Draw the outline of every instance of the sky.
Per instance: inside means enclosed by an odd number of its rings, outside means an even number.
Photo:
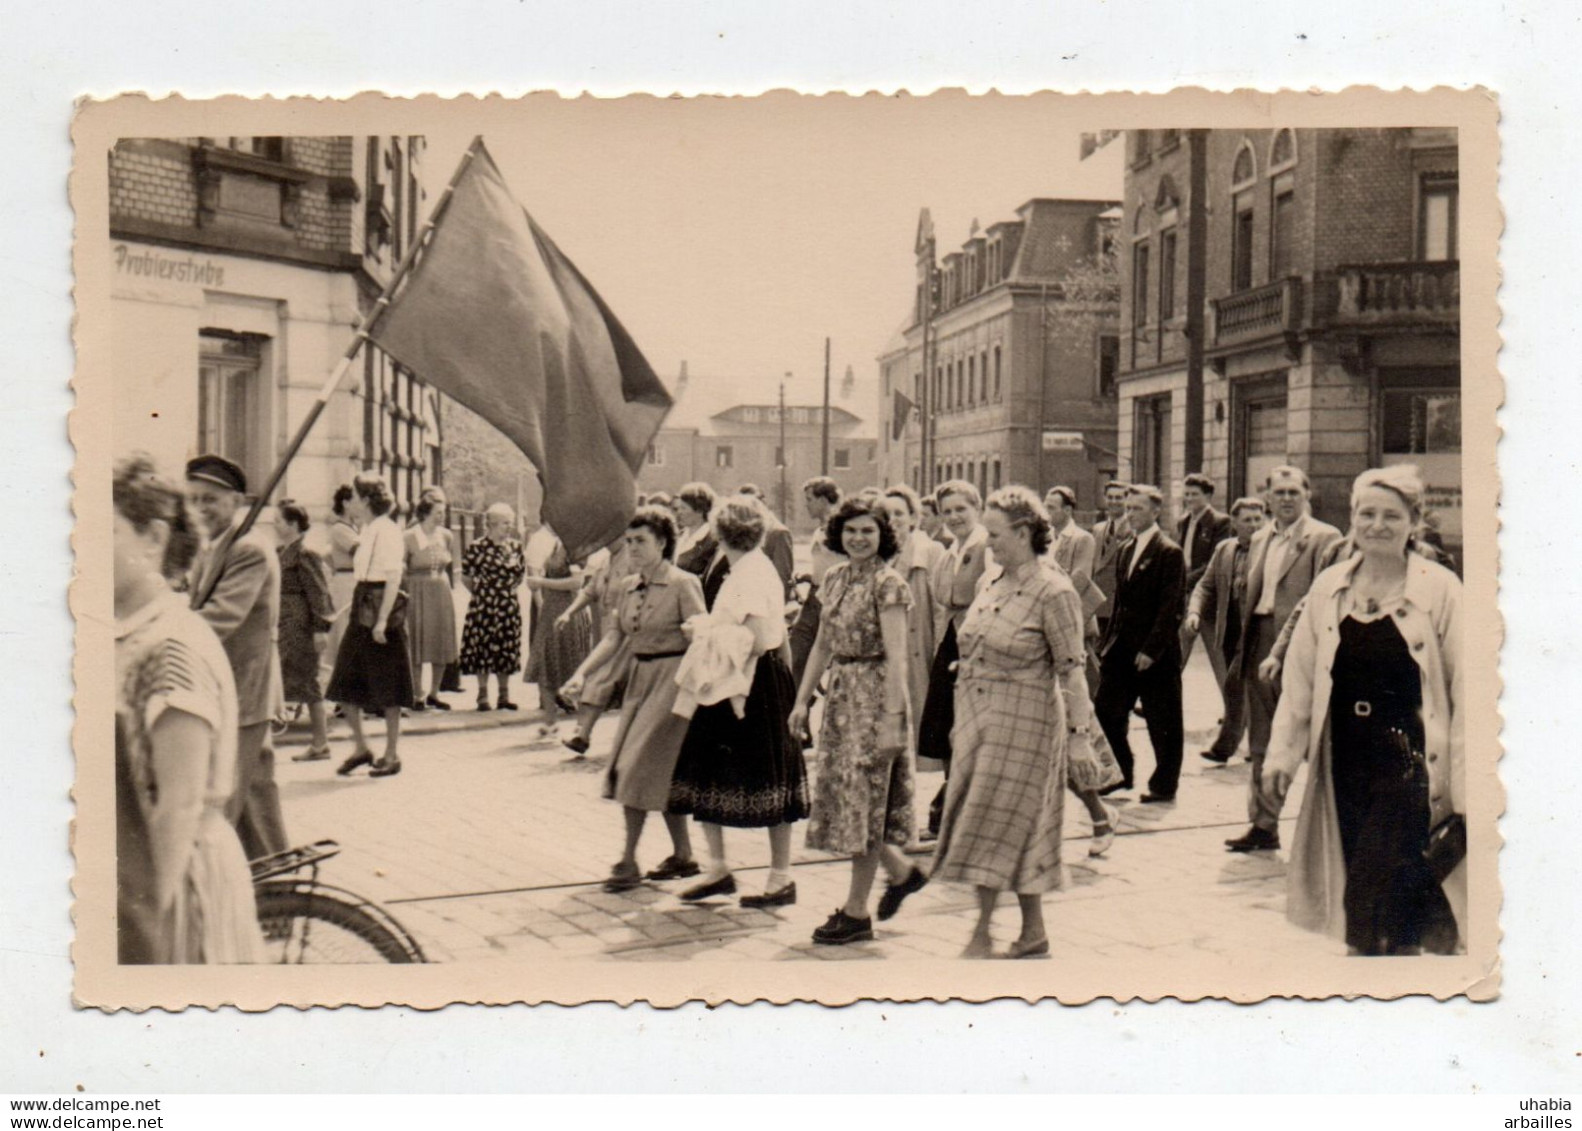
[[[427,173],[431,199],[438,196],[474,132],[480,133],[517,198],[600,292],[661,376],[672,377],[685,359],[691,376],[763,383],[755,398],[771,400],[784,373],[794,374],[786,395],[791,403],[816,403],[822,388],[824,338],[830,336],[834,387],[850,364],[858,390],[845,406],[871,422],[877,409],[877,357],[908,316],[915,271],[913,247],[920,208],[931,209],[941,256],[967,240],[971,224],[1013,219],[1016,207],[1034,196],[1119,198],[1120,160],[1078,161],[1081,129],[1051,98],[866,96],[784,97],[761,99],[534,99],[459,133],[428,132]]]

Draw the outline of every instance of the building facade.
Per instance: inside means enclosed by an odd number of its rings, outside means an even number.
[[[1312,479],[1316,513],[1343,528],[1347,525],[1350,481],[1366,467],[1404,462],[1418,465],[1429,487],[1429,503],[1447,543],[1461,541],[1459,272],[1457,258],[1457,140],[1453,129],[1138,130],[1127,134],[1119,392],[1121,477],[1155,484],[1178,496],[1181,477],[1199,469],[1220,483],[1223,499],[1262,490],[1272,467],[1288,462],[1303,468]]]
[[[653,441],[639,476],[639,490],[675,492],[686,482],[707,482],[718,494],[730,494],[746,483],[756,484],[775,513],[800,536],[810,533],[813,525],[802,506],[801,483],[823,472],[823,405],[805,398],[805,389],[788,390],[782,442],[781,408],[776,383],[701,376],[689,378],[684,371],[670,383],[676,405]],[[882,482],[877,438],[858,415],[834,403],[829,408],[830,457],[828,473],[846,495]],[[851,384],[850,374],[841,385]]]
[[[966,478],[985,492],[1018,482],[1042,491],[1058,483],[1073,487],[1084,510],[1096,507],[1102,485],[1118,468],[1115,421],[1119,296],[1114,250],[1119,220],[1118,200],[1037,198],[1019,207],[1014,220],[995,223],[937,261],[933,225],[926,208],[920,218],[916,243],[917,283],[909,319],[879,359],[883,477],[927,491],[947,479]]]
[[[250,486],[262,484],[413,239],[430,207],[423,166],[423,137],[123,138],[109,154],[111,264],[116,341],[116,449],[148,451],[169,474],[199,451],[220,452],[245,468]],[[365,468],[385,474],[403,503],[443,475],[440,396],[372,345],[365,345],[351,374],[333,397],[277,490],[323,516],[335,486]]]

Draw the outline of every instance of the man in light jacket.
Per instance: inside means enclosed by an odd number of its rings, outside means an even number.
[[[1270,654],[1285,623],[1311,587],[1327,558],[1326,553],[1342,532],[1310,515],[1310,484],[1304,471],[1286,464],[1271,472],[1269,496],[1273,521],[1255,534],[1250,548],[1247,602],[1243,610],[1239,662],[1249,702],[1249,755],[1252,767],[1248,809],[1251,826],[1244,835],[1225,841],[1228,850],[1239,852],[1279,849],[1279,811],[1261,788],[1262,772],[1279,693],[1274,684],[1257,678],[1259,667]]]

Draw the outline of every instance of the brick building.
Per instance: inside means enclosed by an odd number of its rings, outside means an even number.
[[[1075,488],[1081,508],[1094,508],[1102,485],[1117,469],[1115,394],[1119,301],[1113,251],[1120,216],[1116,199],[1034,199],[1016,209],[1016,219],[994,223],[936,262],[934,227],[926,208],[920,218],[916,243],[917,281],[910,317],[879,358],[883,478],[928,490],[949,478],[966,478],[986,493],[1008,483],[1023,483],[1041,491],[1060,482]],[[1117,161],[1113,188],[1121,188]]]
[[[771,507],[799,536],[811,533],[812,525],[802,505],[801,483],[822,472],[822,385],[794,379],[786,383],[784,463],[785,496],[781,497],[781,431],[779,385],[777,381],[689,376],[684,362],[679,375],[669,383],[676,403],[652,443],[639,476],[639,490],[675,492],[683,483],[704,481],[721,494],[734,493],[743,483],[757,483]],[[852,402],[856,383],[849,369],[831,392],[829,476],[848,494],[881,481],[877,439],[862,418],[841,403]]]
[[[199,451],[219,451],[245,467],[251,483],[262,483],[340,357],[362,315],[382,291],[429,209],[421,137],[234,137],[119,140],[109,155],[111,265],[116,342],[117,451],[148,450],[168,473]],[[442,473],[440,396],[373,346],[365,346],[350,377],[328,406],[277,491],[324,515],[335,486],[363,468],[385,473],[401,501],[409,500]]]
[[[1120,379],[1120,477],[1153,483],[1177,494],[1183,475],[1200,469],[1219,481],[1223,499],[1263,489],[1270,468],[1289,461],[1310,473],[1319,516],[1345,528],[1351,479],[1369,465],[1417,463],[1430,487],[1430,501],[1447,542],[1459,543],[1461,495],[1457,142],[1453,129],[1140,130],[1127,133]]]

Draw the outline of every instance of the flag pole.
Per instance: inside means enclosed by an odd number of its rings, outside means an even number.
[[[481,148],[482,138],[480,134],[474,138],[424,224],[398,264],[380,296],[363,316],[342,356],[322,386],[304,418],[255,497],[243,519],[230,536],[232,542],[242,537],[251,529],[329,401],[346,376],[378,320],[388,307],[395,293],[416,262],[420,252],[430,239],[437,223],[446,209],[461,178]],[[220,578],[216,572],[205,590],[196,595],[195,608],[207,602]]]

